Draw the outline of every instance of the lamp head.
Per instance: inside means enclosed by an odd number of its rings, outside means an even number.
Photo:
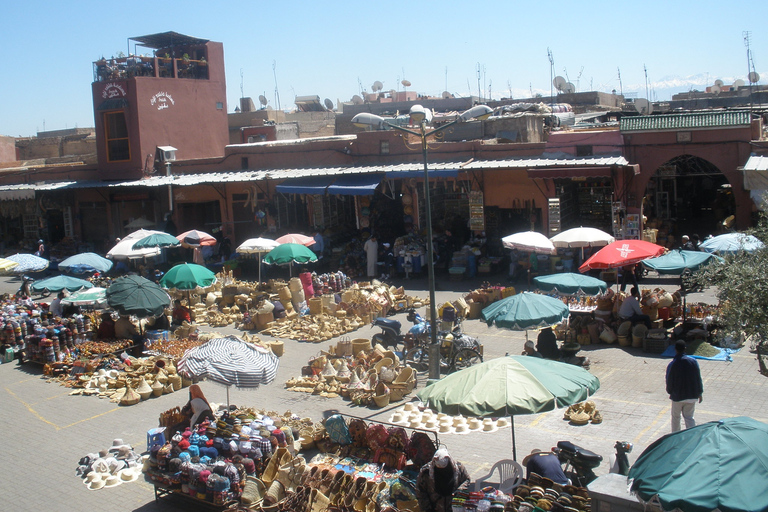
[[[493,113],[493,109],[485,105],[477,105],[473,107],[460,114],[459,119],[464,122],[469,121],[473,119],[484,120],[488,118]]]
[[[412,106],[409,113],[412,122],[416,124],[420,124],[423,122],[430,123],[432,119],[433,115],[431,109],[429,109],[417,104]]]
[[[373,127],[379,129],[384,127],[385,125],[384,119],[382,117],[369,113],[359,113],[353,117],[351,121],[353,125],[360,128],[364,128]]]

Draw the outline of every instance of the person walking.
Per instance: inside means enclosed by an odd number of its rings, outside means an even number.
[[[675,357],[669,364],[666,371],[666,390],[672,402],[671,409],[671,429],[672,433],[680,431],[681,425],[681,414],[684,419],[686,428],[690,428],[696,425],[694,417],[695,405],[697,401],[701,404],[703,393],[703,385],[699,365],[695,359],[685,354],[687,344],[682,340],[678,340],[675,345],[676,353]]]

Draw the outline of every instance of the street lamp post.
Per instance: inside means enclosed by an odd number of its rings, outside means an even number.
[[[428,137],[445,130],[458,123],[478,119],[486,119],[493,111],[490,107],[483,105],[477,105],[459,115],[457,119],[427,132],[427,124],[432,120],[432,112],[419,105],[414,105],[410,111],[411,121],[418,125],[420,131],[414,131],[391,123],[379,116],[368,113],[358,114],[352,118],[351,122],[357,126],[364,127],[392,128],[415,136],[420,137],[423,159],[424,181],[424,191],[427,231],[427,264],[430,310],[429,320],[430,324],[430,342],[428,355],[429,363],[429,379],[436,380],[440,378],[440,361],[439,346],[437,342],[437,318],[435,298],[434,259],[433,237],[429,183],[427,144]]]

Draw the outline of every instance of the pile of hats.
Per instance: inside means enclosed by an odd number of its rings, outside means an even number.
[[[487,418],[465,417],[461,415],[453,416],[442,413],[437,413],[425,408],[421,403],[410,402],[395,410],[388,420],[389,423],[404,425],[408,427],[434,431],[443,434],[467,434],[471,432],[479,432],[490,433],[495,432],[501,428],[509,427],[511,422],[506,418]]]
[[[89,490],[96,490],[114,487],[137,480],[141,473],[146,456],[141,457],[134,451],[130,445],[124,443],[122,439],[114,439],[111,447],[95,453],[90,453],[80,459],[76,473],[82,480]]]
[[[284,338],[319,343],[356,330],[367,324],[357,316],[350,316],[343,310],[339,310],[332,316],[327,314],[286,317],[281,318],[268,323],[266,328],[259,332],[279,338]]]
[[[505,510],[512,510],[520,512],[533,512],[537,510],[544,510],[554,512],[589,512],[591,508],[591,502],[587,488],[570,485],[563,486],[555,483],[549,479],[532,472],[528,477],[527,484],[516,487],[511,502],[507,503]]]
[[[574,404],[568,407],[564,414],[564,419],[575,425],[585,425],[591,421],[594,424],[602,423],[603,418],[594,401],[587,401]]]

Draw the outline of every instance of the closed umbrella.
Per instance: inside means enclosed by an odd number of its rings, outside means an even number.
[[[181,243],[177,238],[169,234],[162,232],[157,233],[153,233],[136,241],[133,245],[133,249],[161,248],[181,245]]]
[[[46,269],[49,265],[49,261],[45,259],[32,254],[22,253],[18,253],[5,258],[18,264],[11,269],[12,273],[20,274],[30,272],[37,272]]]
[[[110,307],[125,315],[132,315],[142,318],[160,315],[170,305],[171,299],[167,292],[158,285],[142,277],[135,275],[128,275],[117,279],[109,286],[106,293],[107,301]]]
[[[638,263],[643,260],[660,256],[667,250],[663,247],[646,241],[630,239],[632,240],[618,240],[605,246],[585,261],[579,268],[579,272],[584,272],[594,269],[602,269],[617,268]]]
[[[531,292],[525,292],[502,299],[492,304],[482,310],[482,317],[489,326],[494,324],[499,327],[515,330],[526,330],[532,328],[550,326],[560,322],[569,316],[569,307],[559,299]]]
[[[89,272],[107,272],[112,268],[113,262],[97,254],[90,252],[86,252],[69,257],[59,263],[58,267],[63,271],[78,274]]]
[[[577,227],[562,232],[550,238],[550,240],[556,248],[576,248],[604,246],[615,241],[613,236],[599,229],[590,227]]]
[[[183,263],[175,266],[166,272],[160,281],[160,285],[165,288],[181,290],[193,290],[201,288],[207,288],[216,282],[216,276],[212,271],[203,266],[191,263]]]
[[[514,416],[532,414],[553,410],[558,407],[564,407],[583,401],[596,392],[600,386],[599,379],[580,367],[556,361],[526,356],[507,356],[494,359],[460,370],[428,386],[418,393],[417,397],[433,410],[451,415],[460,415],[482,417],[511,417],[512,431],[513,457],[516,461],[516,449],[514,427]]]
[[[229,406],[229,386],[254,389],[262,385],[270,384],[275,378],[279,364],[279,359],[269,350],[245,341],[236,336],[228,336],[223,338],[216,338],[187,351],[178,362],[177,367],[178,372],[193,380],[208,379],[227,386],[227,402]]]
[[[704,241],[699,245],[699,249],[708,253],[727,254],[734,254],[742,251],[750,253],[760,249],[764,248],[764,243],[752,235],[748,235],[743,233],[725,233]]]
[[[287,243],[304,245],[308,247],[314,245],[315,241],[313,237],[308,236],[300,234],[286,234],[274,240],[280,244],[287,244]]]
[[[252,238],[247,240],[237,247],[236,252],[243,254],[258,254],[259,267],[258,274],[259,282],[261,282],[261,255],[270,251],[280,245],[277,241],[265,238],[257,237],[259,238]]]
[[[533,231],[526,231],[513,234],[502,238],[503,247],[510,249],[515,249],[526,252],[532,252],[540,254],[556,254],[556,249],[552,242],[543,234]]]
[[[657,498],[664,510],[678,509],[687,512],[708,512],[714,510],[725,512],[750,511],[768,511],[768,494],[765,489],[768,478],[768,425],[748,417],[741,416],[710,422],[664,436],[648,446],[630,469],[628,477],[632,490],[644,501]]]
[[[209,234],[198,230],[189,230],[175,237],[184,245],[192,247],[207,246],[211,246],[216,245],[217,242],[216,238]]]
[[[284,243],[269,252],[264,258],[265,263],[270,264],[290,264],[292,269],[293,263],[305,263],[317,261],[317,255],[307,247],[303,245],[292,243]]]
[[[103,308],[107,305],[106,294],[106,289],[101,287],[93,287],[88,289],[82,289],[73,293],[61,301],[64,305],[85,306],[91,306],[99,308]]]
[[[31,290],[35,292],[40,293],[44,291],[48,291],[53,293],[57,293],[65,289],[72,292],[82,289],[88,289],[93,287],[93,284],[86,280],[64,275],[60,275],[34,282],[31,286]]]
[[[587,275],[575,273],[557,273],[544,276],[539,276],[534,278],[534,282],[538,289],[545,291],[552,291],[568,295],[577,294],[596,295],[605,292],[608,287],[606,282],[596,278]]]
[[[676,249],[656,258],[652,258],[642,261],[642,265],[661,274],[674,275],[680,275],[687,269],[694,272],[714,261],[723,261],[722,259],[710,253],[698,251],[691,251]]]

